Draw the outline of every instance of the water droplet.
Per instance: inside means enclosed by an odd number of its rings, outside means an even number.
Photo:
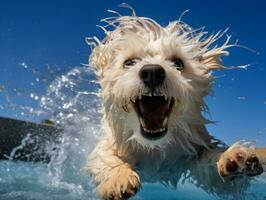
[[[238,99],[241,100],[246,100],[246,97],[242,96],[239,96]]]
[[[28,65],[24,62],[20,63],[19,64],[26,69],[28,68]]]

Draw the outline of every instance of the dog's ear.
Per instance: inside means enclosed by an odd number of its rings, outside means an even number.
[[[229,44],[230,38],[230,36],[227,36],[227,38],[225,42],[220,46],[214,45],[216,46],[213,46],[215,43],[224,33],[220,34],[219,31],[217,34],[209,36],[209,37],[204,40],[200,42],[202,51],[203,52],[199,58],[200,62],[202,62],[204,65],[207,73],[213,70],[217,70],[228,69],[228,67],[226,67],[222,64],[222,60],[221,58],[225,56],[228,56],[229,54],[228,48],[235,46],[234,44]]]
[[[213,49],[205,53],[200,57],[200,61],[204,64],[206,71],[207,72],[209,72],[213,70],[219,70],[227,68],[223,66],[221,58],[223,56],[228,56],[229,54],[229,52],[224,50],[223,51],[215,50],[217,49]]]
[[[245,69],[251,65],[251,64],[240,65],[236,66],[224,66],[222,62],[222,57],[231,55],[230,54],[227,48],[234,47],[242,47],[247,49],[253,52],[258,53],[253,50],[241,45],[233,44],[231,45],[227,42],[222,45],[223,46],[218,47],[216,46],[213,48],[203,53],[199,58],[200,62],[204,64],[204,67],[206,71],[206,73],[208,73],[213,70],[233,69]]]
[[[96,74],[99,77],[97,78],[102,78],[103,76],[103,72],[104,68],[107,64],[108,60],[108,56],[107,56],[105,51],[104,50],[104,44],[99,44],[99,45],[94,47],[92,50],[92,52],[89,58],[89,66],[93,68],[94,69]]]
[[[224,43],[220,45],[216,45],[216,41],[217,41],[225,35],[228,29],[227,29],[223,31],[218,31],[217,33],[209,35],[207,38],[203,37],[208,33],[202,30],[201,28],[199,32],[194,32],[192,28],[186,24],[182,22],[178,21],[176,21],[169,23],[169,25],[165,28],[168,32],[173,33],[178,32],[178,37],[185,38],[185,43],[187,42],[192,48],[197,49],[199,52],[197,57],[199,60],[204,66],[206,73],[208,73],[213,70],[229,69],[228,68],[228,67],[223,66],[221,58],[224,56],[228,56],[229,54],[228,50],[227,49],[231,47],[236,46],[235,44],[229,44],[231,36],[227,35]]]

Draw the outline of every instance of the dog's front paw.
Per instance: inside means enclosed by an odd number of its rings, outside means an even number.
[[[233,145],[221,155],[218,162],[217,161],[218,172],[221,177],[225,180],[232,180],[237,177],[244,175],[251,176],[255,176],[260,174],[263,172],[263,168],[257,155],[255,151],[254,144],[250,142],[240,141]]]
[[[136,172],[135,172],[127,166],[123,164],[123,166],[116,167],[116,168],[112,170],[112,172],[109,177],[106,178],[98,187],[98,193],[101,198],[107,200],[122,200],[130,198],[132,196],[139,190],[140,186],[140,179]]]

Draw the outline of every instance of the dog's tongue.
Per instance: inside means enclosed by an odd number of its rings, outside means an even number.
[[[161,126],[161,124],[165,116],[168,109],[168,104],[164,97],[152,96],[154,97],[144,96],[143,96],[141,100],[139,102],[139,108],[141,112],[143,117],[149,121],[150,125],[153,125],[151,126],[156,127]]]

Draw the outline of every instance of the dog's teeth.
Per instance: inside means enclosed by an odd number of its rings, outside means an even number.
[[[165,95],[164,94],[165,100],[166,102],[168,97]]]
[[[142,98],[142,94],[139,94],[138,97],[140,101]]]
[[[170,108],[171,100],[171,98],[169,98],[168,101],[168,110]]]
[[[166,127],[168,119],[168,117],[165,117],[165,118],[162,125],[163,125],[164,129]]]
[[[143,127],[145,126],[144,120],[141,118],[140,117],[140,121]]]
[[[156,129],[157,130],[150,130],[146,129],[143,125],[143,130],[148,133],[153,134],[154,134],[165,131],[165,127]]]

